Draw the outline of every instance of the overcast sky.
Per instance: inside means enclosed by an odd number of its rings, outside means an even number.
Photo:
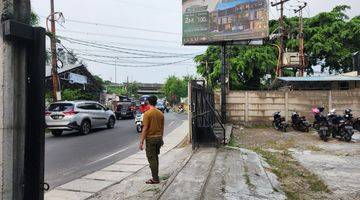
[[[125,82],[128,76],[130,81],[147,82],[149,83],[162,82],[170,75],[174,75],[181,76],[189,74],[193,75],[196,74],[195,66],[191,59],[193,55],[204,52],[207,47],[185,47],[181,45],[182,18],[181,7],[181,0],[55,0],[55,11],[59,11],[63,13],[65,17],[65,22],[61,26],[57,25],[58,35],[70,38],[71,42],[62,40],[63,45],[69,49],[73,49],[79,56],[89,59],[84,60],[93,74],[101,76],[104,79],[115,82],[115,67],[104,64],[96,63],[89,60],[106,63],[115,63],[122,66],[117,66],[117,82]],[[306,0],[309,5],[304,12],[305,17],[312,16],[320,12],[331,10],[334,6],[342,4],[350,5],[353,8],[347,13],[352,17],[360,14],[360,0]],[[50,9],[50,0],[31,0],[32,4],[32,8],[41,18],[41,26],[45,26],[45,22],[44,17],[49,15]],[[291,0],[286,6],[285,15],[294,16],[292,9],[302,1],[296,0]],[[107,45],[108,48],[112,48],[117,47],[117,51],[95,48],[96,44]],[[270,18],[278,18],[278,12],[275,7],[270,9]],[[141,68],[129,68],[124,66],[148,66],[164,64],[164,66]],[[128,58],[131,57],[145,57],[141,54],[151,54],[155,58]],[[94,23],[114,25],[113,27],[94,25]],[[75,22],[72,20],[93,23],[89,24]],[[180,62],[172,65],[166,65],[166,63]],[[134,30],[131,28],[138,28],[143,30]],[[144,50],[152,52],[144,53]],[[158,58],[164,56],[169,58]],[[122,57],[115,59],[112,57]]]

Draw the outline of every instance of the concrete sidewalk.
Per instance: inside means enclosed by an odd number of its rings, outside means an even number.
[[[147,166],[148,162],[146,158],[145,151],[141,151],[118,162],[93,173],[60,186],[46,193],[45,194],[45,200],[81,200],[86,199],[107,188],[118,183],[144,169],[145,170],[150,171]],[[187,137],[188,131],[188,121],[184,121],[182,125],[167,135],[164,139],[164,145],[161,149],[160,162],[164,163],[163,159],[169,160],[169,163],[172,162],[174,157],[164,157],[168,152],[173,149]],[[183,149],[173,151],[173,156],[179,157],[180,156],[185,156],[181,160],[186,160],[186,156],[190,155],[191,151],[190,148],[181,148]],[[150,178],[149,175],[143,178]]]
[[[175,148],[160,158],[160,171],[161,183],[156,185],[146,185],[144,182],[151,176],[149,168],[144,168],[120,182],[94,195],[89,199],[94,200],[143,199],[152,199],[169,200],[184,199],[188,200],[209,199],[232,199],[236,200],[241,199],[251,199],[284,200],[286,198],[280,187],[276,176],[271,173],[266,162],[257,153],[244,149],[230,148],[226,147],[218,148],[199,148],[193,154],[189,146],[182,148]]]

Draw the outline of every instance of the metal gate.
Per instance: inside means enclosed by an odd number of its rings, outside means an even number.
[[[190,105],[191,103],[192,125],[192,140],[193,148],[200,146],[217,146],[221,142],[225,142],[225,129],[222,123],[222,119],[215,107],[214,95],[213,91],[206,86],[205,81],[201,80],[195,80],[190,82],[191,91],[190,95],[191,99]]]

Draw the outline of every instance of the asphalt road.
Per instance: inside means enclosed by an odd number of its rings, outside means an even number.
[[[114,129],[101,129],[93,130],[89,135],[81,136],[73,132],[66,132],[60,137],[54,137],[49,134],[46,136],[45,143],[45,182],[49,183],[51,189],[70,181],[96,171],[127,157],[139,151],[138,146],[139,135],[136,131],[133,118],[128,120],[118,120]],[[173,113],[165,113],[165,134],[167,134],[182,124],[183,121],[187,119],[187,116]]]

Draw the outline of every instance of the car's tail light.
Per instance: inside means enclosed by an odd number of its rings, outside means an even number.
[[[117,111],[120,111],[122,108],[122,106],[120,105],[117,106]]]
[[[45,116],[50,116],[51,114],[51,112],[47,111],[45,112]]]
[[[62,113],[66,116],[69,116],[78,114],[79,113],[73,110],[71,110],[69,111],[64,112]]]

